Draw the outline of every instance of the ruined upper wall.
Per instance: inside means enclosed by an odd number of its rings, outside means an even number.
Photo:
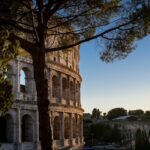
[[[79,51],[79,46],[77,46],[71,49],[67,50],[52,52],[51,52],[46,55],[46,59],[47,63],[51,63],[51,62],[62,65],[78,73],[79,73],[79,62],[80,58]],[[31,59],[31,56],[26,52],[22,50],[20,54],[22,56],[27,58],[27,57]]]
[[[66,50],[54,52],[50,52],[47,56],[46,59],[48,63],[49,61],[55,63],[62,65],[78,73],[79,73],[79,58],[80,60],[79,53],[79,46],[77,46],[75,47],[70,50]]]

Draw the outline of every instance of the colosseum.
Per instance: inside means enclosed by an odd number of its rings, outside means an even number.
[[[83,119],[82,121],[83,113],[83,109],[81,108],[80,93],[81,77],[79,73],[79,46],[78,46],[71,50],[62,52],[63,51],[55,52],[51,53],[47,58],[47,65],[49,69],[49,89],[51,104],[50,108],[50,112],[52,117],[53,135],[53,144],[54,150],[59,150],[63,149],[70,150],[80,150],[84,143],[83,134]],[[15,96],[15,101],[11,109],[4,117],[0,117],[0,150],[40,150],[39,133],[39,128],[37,102],[35,83],[33,76],[33,68],[32,61],[30,57],[18,56],[16,60],[11,61],[8,67],[8,76],[11,80],[13,85],[13,92]]]

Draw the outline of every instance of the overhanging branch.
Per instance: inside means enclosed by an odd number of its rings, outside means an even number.
[[[127,22],[114,27],[106,30],[105,31],[100,33],[88,38],[78,41],[72,44],[67,45],[58,47],[56,48],[45,48],[45,52],[49,52],[62,50],[70,48],[81,44],[92,40],[97,38],[100,37],[104,36],[104,35],[113,31],[121,28],[122,27],[126,26],[134,22],[140,15],[137,16],[133,19]]]
[[[33,54],[35,53],[36,50],[36,52],[40,50],[37,46],[30,42],[26,40],[15,35],[16,34],[11,33],[9,37],[10,42],[11,41],[14,40],[18,40],[20,44],[21,48],[22,48],[32,55]]]
[[[33,34],[34,33],[33,30],[27,29],[29,28],[24,28],[21,26],[17,24],[20,23],[18,24],[23,24],[23,23],[15,21],[9,20],[7,20],[0,18],[0,25],[5,26],[10,26],[14,27],[14,28],[26,33]]]

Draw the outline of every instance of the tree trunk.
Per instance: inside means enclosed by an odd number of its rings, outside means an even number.
[[[37,53],[39,54],[32,55],[34,70],[34,76],[36,85],[37,95],[37,99],[39,115],[39,137],[41,145],[41,149],[44,150],[53,150],[52,145],[52,132],[51,121],[51,117],[49,114],[49,107],[50,103],[49,99],[48,82],[47,71],[48,71],[46,66],[45,57],[45,52],[40,51],[42,52]]]

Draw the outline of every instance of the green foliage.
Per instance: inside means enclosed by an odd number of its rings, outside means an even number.
[[[125,24],[124,23],[127,25],[122,26],[115,30],[106,34],[104,37],[105,47],[105,49],[103,53],[101,53],[101,59],[106,62],[112,62],[117,59],[123,59],[127,57],[135,48],[136,46],[134,45],[135,41],[140,40],[146,36],[150,34],[150,16],[149,18],[150,10],[150,5],[146,0],[144,1],[128,1],[128,0],[125,2],[124,0],[124,3],[121,9],[123,9],[124,14],[121,14],[125,17],[122,17],[126,20],[122,20],[121,24]]]
[[[114,125],[112,132],[113,141],[117,143],[121,143],[121,141],[122,137],[121,132],[118,126],[116,125]]]
[[[100,124],[92,124],[87,130],[87,127],[85,128],[84,133],[85,140],[86,144],[90,144],[105,143],[110,143],[114,142],[119,144],[119,142],[120,144],[122,139],[120,129],[115,125],[114,127],[110,125],[106,124],[102,124],[98,123]]]
[[[9,38],[9,34],[7,30],[0,29],[0,73],[2,73],[3,75],[4,71],[5,70],[3,70],[6,66],[10,60],[17,56],[18,52],[19,44],[16,40],[14,40],[10,42],[8,39]]]
[[[150,144],[148,139],[149,139],[147,135],[145,130],[137,129],[135,137],[135,150],[149,150],[150,148]]]
[[[141,118],[144,114],[144,111],[140,109],[136,109],[138,110],[130,110],[128,113],[129,115],[133,115],[139,117],[137,118]]]
[[[53,2],[47,1],[39,3],[38,0],[32,1],[20,0],[16,0],[12,2],[11,0],[0,0],[0,25],[7,27],[13,31],[17,32],[21,32],[31,37],[34,42],[38,42],[37,34],[42,34],[38,32],[44,30],[42,37],[44,38],[41,42],[45,41],[50,38],[56,38],[58,43],[64,46],[72,43],[76,39],[82,40],[93,36],[96,32],[97,27],[102,26],[105,24],[109,23],[109,19],[117,13],[119,0],[108,1],[98,0],[84,0],[81,2],[80,0],[70,1],[72,0]],[[43,20],[44,21],[40,20],[41,15],[37,15],[39,11],[44,15]],[[56,10],[54,7],[58,5],[59,6]],[[51,46],[57,46],[59,45],[53,44]],[[35,34],[34,29],[38,30]],[[5,18],[11,18],[11,21],[8,19]],[[41,28],[38,27],[42,24]],[[44,45],[47,47],[48,45]]]
[[[13,103],[14,98],[12,92],[12,84],[6,79],[4,80],[0,80],[0,112],[3,114],[5,114],[11,107]]]
[[[117,118],[115,117],[126,116],[127,114],[127,110],[126,110],[123,108],[116,108],[112,109],[108,112],[107,117],[107,118],[111,120],[112,119]]]
[[[103,115],[103,119],[106,119],[106,113],[104,111]]]
[[[136,40],[139,40],[146,36],[150,34],[150,5],[148,1],[144,0],[139,1],[133,0],[110,0],[81,0],[70,1],[72,0],[60,1],[43,1],[39,2],[38,0],[31,1],[21,0],[0,0],[0,26],[7,28],[10,31],[14,33],[23,33],[21,37],[28,41],[29,41],[38,47],[40,44],[45,52],[47,51],[43,48],[48,48],[50,52],[50,49],[56,48],[59,50],[66,49],[79,44],[96,38],[104,41],[105,45],[104,52],[101,53],[101,59],[107,62],[111,62],[116,59],[121,59],[125,58],[134,50],[135,46],[134,44]],[[49,38],[50,39],[55,39],[50,42]],[[56,38],[58,43],[55,42]]]
[[[7,74],[8,68],[7,68],[9,61],[17,56],[18,52],[19,45],[17,41],[13,40],[15,41],[9,42],[8,39],[9,35],[8,31],[2,30],[0,30],[0,112],[3,114],[9,110],[10,109],[13,102],[12,87],[12,86],[8,78],[7,79]]]
[[[146,112],[142,115],[141,120],[144,121],[150,121],[150,111],[144,111]]]
[[[131,115],[138,117],[136,118],[142,121],[149,121],[150,119],[150,111],[145,111],[145,113],[142,109],[139,109],[135,110],[129,110],[128,114]]]
[[[92,110],[92,118],[99,119],[100,119],[101,113],[101,111],[99,109],[95,108]]]

